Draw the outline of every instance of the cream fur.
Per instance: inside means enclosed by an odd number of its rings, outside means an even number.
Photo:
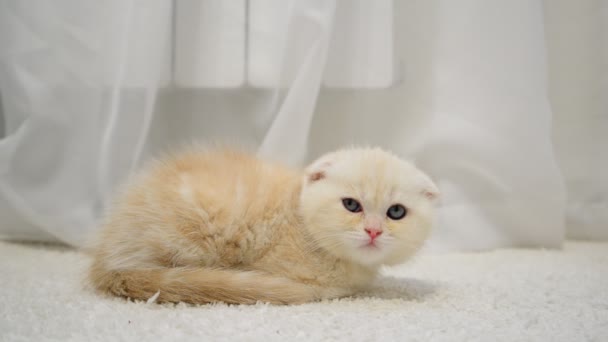
[[[335,152],[322,157],[303,172],[256,159],[244,153],[227,150],[189,151],[161,160],[134,179],[110,211],[92,250],[94,261],[90,270],[90,281],[99,291],[135,299],[148,299],[160,291],[157,301],[203,303],[222,301],[232,303],[253,303],[260,301],[275,303],[298,303],[350,295],[370,283],[381,265],[403,262],[423,244],[431,226],[432,200],[438,192],[430,179],[412,165],[380,149],[350,149]],[[376,247],[364,247],[370,241],[363,228],[370,222],[381,225],[383,232],[376,240]],[[397,202],[409,208],[406,217],[396,221],[386,217],[387,208]],[[341,202],[345,196],[359,200],[365,210],[359,213],[348,212]]]

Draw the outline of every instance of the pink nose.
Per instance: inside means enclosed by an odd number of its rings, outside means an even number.
[[[372,240],[381,235],[382,234],[382,230],[374,228],[365,228],[365,230]]]

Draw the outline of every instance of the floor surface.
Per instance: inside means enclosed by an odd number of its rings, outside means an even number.
[[[420,256],[409,264],[387,270],[372,292],[352,298],[294,306],[274,306],[261,304],[250,306],[207,305],[203,306],[145,304],[101,297],[90,292],[83,284],[82,275],[88,261],[81,253],[64,248],[41,245],[0,242],[0,341],[293,341],[588,341],[608,341],[608,243],[568,242],[562,251],[511,249],[482,253],[459,253]]]

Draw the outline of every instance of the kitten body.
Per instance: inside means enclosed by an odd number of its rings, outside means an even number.
[[[229,303],[298,303],[350,295],[369,284],[382,264],[394,264],[404,261],[422,244],[431,226],[432,199],[438,193],[432,182],[412,165],[378,149],[350,149],[327,154],[302,172],[260,160],[246,154],[228,150],[190,151],[160,161],[136,177],[111,209],[93,247],[93,263],[88,276],[95,288],[103,292],[135,299],[147,299],[159,292],[157,301],[201,303],[221,301]],[[402,219],[392,220],[386,216],[388,207],[401,202],[408,212]],[[348,211],[346,203],[352,210],[355,202],[361,206],[359,211]]]

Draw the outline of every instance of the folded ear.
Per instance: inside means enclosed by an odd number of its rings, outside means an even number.
[[[306,176],[306,181],[309,183],[313,183],[321,180],[325,178],[328,170],[331,166],[333,162],[331,155],[327,155],[329,156],[324,156],[320,158],[307,167],[305,172]]]
[[[325,172],[322,170],[317,170],[319,171],[315,171],[308,175],[308,180],[309,182],[313,182],[321,180],[325,178],[326,176]]]
[[[440,196],[440,192],[438,188],[431,179],[431,178],[424,174],[423,175],[422,173],[420,182],[421,194],[428,199],[432,201],[433,201],[437,200]]]
[[[331,166],[331,162],[328,162],[317,165],[314,166],[316,167],[309,167],[306,172],[307,182],[312,183],[324,179],[326,176],[327,169]]]

